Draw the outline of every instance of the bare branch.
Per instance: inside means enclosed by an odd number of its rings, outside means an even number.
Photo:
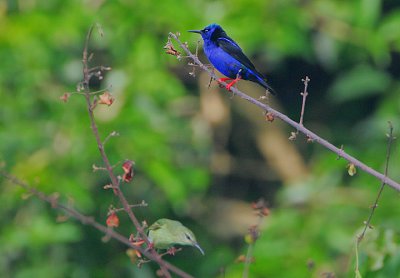
[[[303,125],[303,121],[305,109],[306,99],[308,95],[308,84],[310,81],[309,77],[307,75],[304,80],[303,78],[302,80],[304,84],[304,89],[302,93],[301,94],[303,98],[302,99],[302,105],[300,119],[299,124],[302,125]]]
[[[91,26],[87,34],[87,35],[82,56],[83,70],[83,80],[81,83],[82,89],[85,94],[87,109],[90,121],[90,125],[105,167],[111,180],[111,184],[115,195],[117,195],[124,209],[128,215],[131,221],[134,225],[140,236],[143,239],[147,246],[151,246],[149,240],[143,228],[130,207],[129,203],[120,189],[120,183],[117,177],[113,172],[113,167],[111,164],[105,151],[104,145],[100,137],[97,125],[95,120],[93,111],[97,103],[96,98],[91,102],[91,94],[89,84],[91,76],[89,65],[88,50],[88,46],[91,36],[93,30],[93,26]],[[149,252],[152,256],[152,260],[159,264],[162,272],[165,277],[171,277],[166,262],[162,260],[158,253],[154,250],[150,248]],[[185,272],[184,277],[189,277]]]
[[[14,185],[24,188],[29,193],[50,204],[52,208],[61,210],[68,214],[69,216],[79,220],[82,224],[92,226],[98,230],[131,248],[136,250],[151,260],[156,262],[160,264],[159,261],[162,260],[162,267],[169,270],[174,273],[184,278],[192,278],[192,276],[186,273],[180,269],[174,266],[167,262],[160,259],[160,255],[154,252],[148,250],[132,243],[130,240],[119,233],[95,221],[93,217],[84,215],[72,207],[61,204],[58,200],[58,195],[47,195],[40,191],[32,187],[27,183],[21,180],[1,169],[0,170],[0,174],[10,181]]]
[[[372,218],[376,208],[378,207],[378,203],[380,199],[381,195],[386,184],[385,182],[382,182],[381,186],[378,192],[376,199],[374,203],[371,207],[371,211],[367,221],[366,220],[365,225],[363,231],[358,237],[358,244],[361,242],[365,235],[367,229],[371,227],[370,223],[371,223]],[[393,127],[391,122],[390,121],[388,122],[389,126],[389,132],[387,135],[388,139],[386,156],[385,171],[385,176],[387,176],[388,172],[389,161],[391,152],[392,142],[396,139],[393,135]]]
[[[395,190],[400,191],[400,183],[396,182],[378,171],[373,169],[364,163],[360,161],[354,157],[348,154],[342,149],[338,148],[326,140],[322,138],[313,132],[291,119],[284,114],[274,109],[268,105],[261,102],[247,95],[241,91],[236,88],[232,87],[231,92],[241,98],[246,100],[264,110],[273,114],[275,117],[280,119],[293,127],[300,132],[304,134],[311,140],[323,146],[349,162],[352,163],[361,170],[375,177],[390,186]],[[173,38],[190,58],[212,77],[212,78],[217,79],[217,76],[209,69],[193,54],[190,51],[186,45],[181,42],[175,34],[169,32],[169,36]],[[220,83],[224,85],[228,85],[226,82],[222,81]]]
[[[379,190],[376,198],[374,203],[371,207],[371,210],[367,221],[364,222],[364,226],[363,230],[361,234],[357,236],[357,240],[355,250],[356,260],[355,265],[356,263],[355,269],[356,277],[361,277],[359,270],[359,255],[358,253],[360,244],[363,239],[368,228],[372,229],[371,222],[373,215],[375,211],[378,206],[378,203],[384,188],[386,184],[385,181],[383,181]],[[388,125],[389,123],[389,132],[387,135],[388,139],[386,156],[385,171],[385,176],[387,176],[388,172],[389,160],[390,158],[392,142],[396,139],[393,135],[393,127],[391,122],[389,120]]]

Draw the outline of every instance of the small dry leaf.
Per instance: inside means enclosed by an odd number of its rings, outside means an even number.
[[[242,254],[240,255],[235,259],[235,263],[245,263],[246,261],[246,256]],[[253,263],[255,261],[254,257],[251,257],[250,259],[250,263]]]
[[[165,274],[163,270],[159,269],[156,271],[156,276],[159,277],[165,277]]]
[[[270,112],[269,112],[265,114],[265,120],[271,122],[273,122],[275,118],[274,114]]]
[[[136,263],[137,259],[137,254],[136,256],[137,252],[136,254],[137,251],[134,249],[130,248],[128,249],[127,249],[126,253],[130,260],[133,264]]]
[[[116,213],[113,212],[107,217],[106,224],[108,227],[118,227],[119,225],[119,219]]]
[[[292,141],[296,140],[297,136],[297,133],[295,132],[291,132],[291,134],[289,138],[288,139]]]
[[[60,100],[61,100],[66,103],[69,99],[71,95],[71,93],[64,93],[61,97],[60,95]]]
[[[245,262],[246,259],[245,255],[242,254],[238,256],[235,260],[236,263],[241,263]]]
[[[252,244],[256,242],[260,235],[258,227],[256,225],[249,227],[249,233],[246,234],[244,238],[245,242],[248,244]]]
[[[165,53],[171,55],[179,57],[182,54],[179,51],[174,48],[173,44],[169,41],[168,41],[164,47],[165,51],[166,49]]]
[[[124,172],[122,179],[123,181],[128,183],[128,182],[132,181],[132,180],[134,176],[134,172],[133,165],[134,167],[134,162],[130,160],[127,160],[123,163],[122,168]]]
[[[114,101],[115,100],[113,96],[107,91],[105,92],[101,95],[100,94],[98,104],[104,104],[110,106]]]
[[[353,163],[349,163],[347,166],[348,173],[350,176],[354,176],[356,173],[357,172],[356,167]]]
[[[252,209],[254,209],[257,215],[258,214],[260,216],[268,216],[270,213],[270,211],[268,207],[267,208],[267,204],[263,198],[262,198],[257,201],[258,202],[253,202],[251,205]]]

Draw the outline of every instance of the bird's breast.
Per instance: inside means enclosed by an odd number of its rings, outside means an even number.
[[[235,59],[230,55],[220,48],[216,47],[209,49],[205,48],[205,53],[208,59],[213,66],[219,71],[226,76],[230,78],[236,78],[237,75],[242,68],[243,71],[243,65]]]

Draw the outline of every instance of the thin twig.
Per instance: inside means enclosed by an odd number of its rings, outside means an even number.
[[[119,233],[95,221],[93,217],[84,215],[75,209],[71,207],[62,204],[58,202],[58,198],[44,194],[44,193],[34,188],[27,183],[23,181],[1,169],[0,170],[0,174],[10,181],[13,185],[19,186],[25,189],[29,193],[50,204],[53,208],[62,210],[70,216],[76,219],[82,223],[82,224],[91,226],[120,242],[124,244],[130,248],[137,250],[145,256],[151,260],[158,262],[159,258],[159,255],[156,256],[151,252],[147,250],[136,245],[133,245],[131,241]],[[163,260],[163,266],[167,269],[181,277],[188,278],[193,278],[192,276],[186,273],[180,269],[169,263]]]
[[[104,149],[104,145],[101,141],[97,125],[95,121],[93,112],[94,106],[91,101],[91,98],[89,84],[91,78],[90,73],[88,62],[88,46],[91,36],[93,30],[93,26],[91,26],[87,34],[83,52],[83,57],[82,61],[83,65],[83,79],[82,83],[86,101],[87,105],[87,109],[90,121],[90,125],[94,136],[96,140],[99,151],[112,183],[113,188],[114,192],[118,197],[124,209],[128,215],[130,219],[136,228],[140,236],[145,242],[149,247],[150,245],[149,240],[140,223],[133,212],[129,206],[129,203],[126,199],[119,186],[119,182],[117,178],[113,172],[113,168]],[[150,250],[150,253],[153,255],[154,261],[158,263],[162,271],[166,277],[172,277],[168,271],[165,262],[160,257],[155,250]]]
[[[119,133],[115,131],[112,132],[107,136],[103,142],[103,145],[105,145],[111,137],[119,136]]]
[[[148,203],[146,203],[143,199],[142,202],[138,204],[129,205],[130,208],[145,207],[149,206],[148,205]],[[113,209],[109,209],[108,215],[109,214],[117,212],[123,211],[126,209],[122,208],[111,208]]]
[[[379,190],[376,198],[374,203],[371,207],[371,210],[367,221],[365,221],[363,230],[361,234],[357,236],[356,251],[355,249],[356,255],[356,270],[355,268],[356,275],[359,275],[359,256],[358,252],[360,243],[364,239],[366,232],[368,228],[372,228],[370,224],[375,211],[378,206],[378,203],[380,199],[382,193],[386,184],[385,182],[382,182],[381,186]],[[389,162],[391,151],[392,144],[395,139],[396,139],[393,135],[393,126],[391,122],[390,121],[388,122],[389,128],[389,132],[387,135],[388,138],[386,156],[385,169],[384,173],[386,177],[388,173]]]
[[[305,109],[306,99],[308,95],[308,84],[310,81],[309,77],[307,75],[304,80],[303,78],[302,80],[304,84],[304,90],[301,94],[303,98],[302,99],[302,105],[300,119],[299,124],[303,126],[303,121]]]
[[[379,190],[375,201],[371,208],[371,211],[367,221],[366,220],[365,225],[363,231],[359,237],[358,238],[358,242],[361,242],[365,235],[366,231],[370,226],[371,220],[373,215],[375,211],[378,206],[378,203],[380,199],[381,195],[386,184],[385,182],[382,182],[381,186]],[[389,132],[387,135],[388,139],[386,156],[385,171],[384,170],[385,175],[386,177],[388,173],[389,161],[391,152],[392,142],[396,139],[393,135],[393,126],[391,122],[388,122],[389,126]]]
[[[257,214],[258,218],[257,223],[249,228],[249,231],[248,238],[250,242],[248,247],[246,256],[244,260],[244,268],[243,272],[242,277],[245,278],[249,277],[250,264],[251,264],[253,260],[252,256],[253,256],[254,247],[257,240],[259,239],[260,235],[260,228],[263,221],[265,217],[267,217],[270,213],[265,201],[262,198],[256,202],[252,204],[252,207],[255,213]]]
[[[249,244],[245,260],[244,268],[242,276],[244,278],[250,277],[249,276],[250,265],[252,261],[252,256],[254,247],[254,243],[250,243],[252,244]]]
[[[390,186],[395,190],[400,191],[400,183],[393,180],[381,173],[373,169],[364,163],[360,161],[354,157],[348,154],[343,150],[341,150],[332,144],[298,123],[288,117],[284,114],[274,109],[268,105],[257,100],[247,95],[241,91],[234,87],[230,88],[232,93],[244,99],[266,111],[272,113],[276,117],[280,119],[290,125],[304,134],[313,141],[314,141],[323,146],[354,165],[363,171],[375,177]],[[209,69],[194,55],[190,51],[177,37],[174,33],[169,33],[169,36],[173,38],[193,61],[197,64],[212,77],[217,80],[217,76]],[[226,86],[228,83],[222,81],[220,83]]]

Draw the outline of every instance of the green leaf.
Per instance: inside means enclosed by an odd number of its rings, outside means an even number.
[[[339,103],[362,98],[368,96],[378,94],[384,92],[388,85],[391,79],[387,74],[381,71],[377,70],[373,68],[368,65],[360,65],[343,74],[337,80],[329,90],[328,94],[332,100]]]

